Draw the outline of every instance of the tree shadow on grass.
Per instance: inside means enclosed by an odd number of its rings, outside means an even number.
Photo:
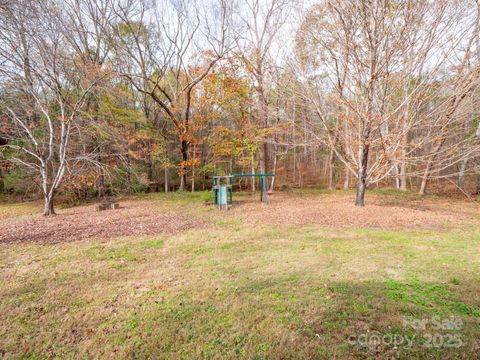
[[[93,357],[114,356],[149,358],[298,359],[477,359],[480,335],[480,302],[472,289],[478,289],[476,282],[456,281],[448,284],[422,282],[417,279],[355,282],[341,281],[333,282],[313,277],[305,273],[290,273],[260,278],[241,277],[234,283],[213,286],[213,283],[201,283],[195,288],[178,289],[170,293],[163,289],[153,288],[135,299],[127,308],[119,307],[114,310],[116,316],[108,319],[97,318],[101,323],[81,325],[95,329],[94,333],[78,332],[74,338],[55,330],[44,329],[39,331],[54,331],[47,341],[43,335],[37,341],[46,343],[36,349],[49,349],[51,356],[59,349],[82,350]],[[46,309],[42,316],[59,316],[53,309]],[[36,320],[32,313],[29,319],[34,327]],[[66,301],[62,306],[71,307]],[[54,343],[62,338],[62,344]],[[31,339],[32,347],[37,340]]]
[[[180,295],[160,305],[158,312],[146,314],[138,322],[154,332],[162,332],[162,340],[150,342],[136,348],[136,353],[145,356],[155,356],[163,351],[173,357],[183,354],[187,357],[206,358],[213,357],[231,359],[241,358],[254,359],[476,359],[479,348],[480,329],[478,319],[480,308],[475,299],[462,297],[466,292],[462,291],[475,284],[463,283],[459,285],[423,283],[415,279],[401,282],[390,280],[382,282],[335,282],[323,283],[312,281],[305,282],[303,274],[290,274],[254,280],[242,280],[221,291],[210,289],[201,302]],[[143,329],[139,327],[134,339],[143,334]]]
[[[303,311],[302,317],[303,321],[301,330],[307,337],[317,336],[319,347],[324,351],[325,357],[348,358],[405,359],[478,359],[477,352],[480,348],[479,337],[480,304],[475,302],[479,299],[463,299],[461,290],[452,285],[425,283],[412,279],[407,281],[386,280],[385,282],[367,282],[361,283],[339,282],[328,284],[320,293],[319,300],[325,304],[319,307],[319,311]],[[477,284],[462,284],[463,289]]]

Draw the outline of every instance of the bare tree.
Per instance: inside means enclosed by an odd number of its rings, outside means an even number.
[[[272,170],[269,161],[271,156],[269,135],[271,131],[273,112],[270,108],[272,104],[272,92],[274,88],[275,76],[279,65],[277,56],[281,47],[280,32],[287,22],[292,0],[270,0],[266,1],[252,0],[243,0],[238,15],[241,20],[240,35],[238,36],[237,47],[238,53],[244,64],[245,69],[250,76],[254,92],[256,96],[256,103],[257,123],[264,131],[264,138],[260,153],[260,170],[263,174]],[[276,165],[276,154],[274,154],[274,165]],[[273,187],[273,178],[271,185]]]
[[[0,74],[3,86],[0,106],[11,126],[8,136],[8,143],[2,146],[7,154],[9,160],[23,167],[40,178],[40,186],[44,199],[44,215],[54,215],[54,197],[61,185],[70,165],[90,159],[74,141],[75,137],[81,133],[81,112],[88,95],[109,73],[108,69],[91,67],[79,60],[86,53],[73,48],[60,19],[67,14],[53,2],[47,2],[41,5],[27,0],[8,4],[0,8],[0,16],[3,27],[0,39]]]
[[[305,53],[309,79],[306,96],[312,99],[314,107],[320,120],[321,131],[317,133],[317,138],[335,153],[338,158],[357,179],[356,205],[363,206],[366,186],[393,176],[398,182],[398,187],[406,188],[407,163],[416,161],[418,166],[419,148],[425,148],[428,138],[423,136],[428,123],[445,122],[445,116],[460,104],[475,82],[475,72],[464,73],[464,60],[468,50],[458,60],[452,60],[452,56],[459,53],[459,46],[476,31],[464,7],[458,7],[455,1],[424,2],[406,1],[394,4],[381,1],[361,1],[355,2],[347,1],[326,1],[313,9],[306,19],[300,38],[305,49],[313,50],[313,54]],[[453,82],[460,85],[447,93],[450,100],[433,102]],[[414,144],[407,144],[415,133]],[[444,65],[447,61],[453,65],[450,69]],[[430,107],[429,114],[425,115],[425,107]],[[467,40],[467,48],[472,46]]]

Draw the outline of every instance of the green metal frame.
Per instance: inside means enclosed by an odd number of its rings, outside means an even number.
[[[261,177],[261,195],[260,200],[267,204],[268,204],[267,179],[269,177],[274,177],[276,174],[241,174],[237,173],[235,174],[220,176],[214,176],[214,182],[213,186],[214,192],[214,204],[217,205],[218,203],[218,188],[220,184],[222,178],[228,178],[229,196],[229,204],[231,205],[233,201],[233,177]]]

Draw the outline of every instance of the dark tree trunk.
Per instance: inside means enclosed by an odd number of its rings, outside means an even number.
[[[96,168],[97,179],[95,183],[95,185],[97,189],[97,196],[99,199],[105,197],[105,180],[103,170],[100,166],[97,165]],[[96,159],[99,163],[101,162],[101,158],[99,154],[97,154]]]
[[[187,178],[186,169],[186,165],[188,161],[188,151],[189,143],[186,141],[182,141],[181,144],[181,149],[183,165],[181,167],[181,175],[180,173],[181,179],[179,191],[185,191],[185,189]]]
[[[355,206],[364,206],[365,204],[364,202],[366,186],[368,161],[369,145],[365,144],[362,149],[360,166],[358,172],[358,177],[356,193],[356,197]]]
[[[264,142],[263,147],[264,166],[263,173],[269,173],[269,155],[270,157],[269,144],[266,142]]]
[[[328,186],[329,190],[334,190],[335,188],[335,175],[334,171],[335,165],[335,157],[334,152],[335,151],[331,150],[329,155],[328,168]]]
[[[164,188],[166,194],[169,190],[168,179],[168,169],[166,166],[164,169]]]
[[[146,162],[147,173],[147,177],[150,183],[154,181],[153,162],[151,159],[151,157],[149,157]]]

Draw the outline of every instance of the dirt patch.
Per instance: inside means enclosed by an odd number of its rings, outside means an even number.
[[[354,199],[353,195],[335,194],[314,194],[301,196],[285,193],[275,193],[267,207],[254,198],[238,202],[228,214],[233,217],[239,217],[245,222],[251,224],[281,226],[292,226],[314,224],[330,227],[362,227],[386,229],[425,228],[445,228],[462,225],[473,224],[477,219],[478,205],[460,201],[424,201],[411,204],[406,200],[396,201],[395,204],[385,202],[381,196],[373,195],[367,195],[367,204],[364,208],[354,206]]]
[[[195,228],[205,227],[206,223],[185,218],[174,213],[167,213],[156,208],[147,202],[129,201],[120,203],[121,209],[97,212],[94,206],[85,206],[59,211],[58,215],[47,218],[39,216],[25,220],[21,219],[16,221],[11,219],[0,221],[0,243],[55,243],[96,238],[106,239],[121,236],[168,234],[172,234]]]

